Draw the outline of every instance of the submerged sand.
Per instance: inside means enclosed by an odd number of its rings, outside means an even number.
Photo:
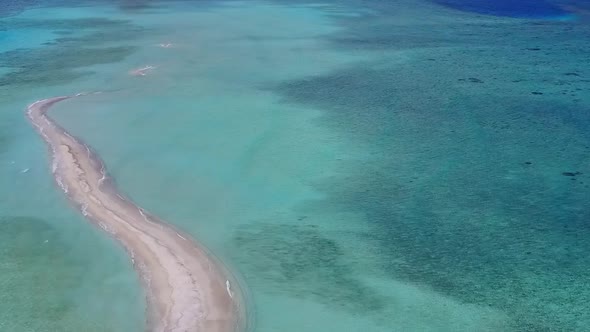
[[[125,247],[142,279],[147,294],[149,331],[186,331],[233,332],[242,328],[243,308],[237,283],[230,279],[226,270],[201,246],[182,233],[153,216],[117,192],[116,188],[106,173],[106,169],[102,161],[87,145],[72,136],[45,114],[51,106],[73,96],[62,96],[38,101],[28,106],[28,115],[31,121],[53,152],[53,173],[58,184],[86,217],[108,232]]]

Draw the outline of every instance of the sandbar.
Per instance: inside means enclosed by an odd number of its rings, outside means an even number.
[[[40,100],[30,105],[27,112],[28,117],[50,148],[53,160],[52,169],[55,180],[84,216],[107,232],[122,244],[128,253],[142,281],[147,296],[147,330],[157,332],[203,331],[208,332],[233,332],[243,330],[245,313],[241,290],[228,271],[207,249],[183,233],[149,213],[118,192],[114,183],[107,173],[105,165],[96,153],[80,139],[73,137],[46,114],[51,106],[61,101],[82,95],[64,96]]]

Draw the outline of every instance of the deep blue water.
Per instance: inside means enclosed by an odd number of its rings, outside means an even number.
[[[546,18],[561,17],[569,14],[554,4],[544,0],[433,0],[437,3],[459,10],[473,12],[490,15],[514,17],[539,18]]]
[[[29,7],[38,5],[42,3],[42,0],[29,0],[15,1],[10,0],[6,1],[0,1],[0,17],[15,14]]]

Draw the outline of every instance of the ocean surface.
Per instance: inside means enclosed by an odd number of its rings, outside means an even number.
[[[590,6],[587,1],[379,0],[166,1],[48,0],[0,2],[0,331],[23,332],[36,331],[142,331],[145,327],[145,302],[140,284],[124,250],[111,238],[83,218],[53,182],[48,150],[24,117],[25,106],[39,99],[88,91],[105,93],[70,100],[56,107],[52,114],[60,124],[92,146],[106,163],[119,188],[141,206],[204,242],[238,277],[246,287],[252,332],[521,331],[590,331]],[[129,75],[131,70],[153,66],[144,76]]]

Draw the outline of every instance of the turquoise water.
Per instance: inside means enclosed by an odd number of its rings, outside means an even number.
[[[139,283],[122,248],[79,216],[53,184],[46,148],[24,118],[24,109],[32,100],[98,89],[107,93],[67,101],[52,113],[61,124],[93,146],[106,162],[120,189],[142,206],[202,241],[238,275],[247,287],[254,331],[583,331],[588,329],[588,220],[590,134],[589,28],[581,10],[576,20],[563,21],[500,17],[424,1],[298,3],[288,2],[91,2],[12,9],[0,22],[0,268],[0,331],[142,331],[145,305]],[[128,71],[148,65],[156,67],[144,77],[132,77]]]

